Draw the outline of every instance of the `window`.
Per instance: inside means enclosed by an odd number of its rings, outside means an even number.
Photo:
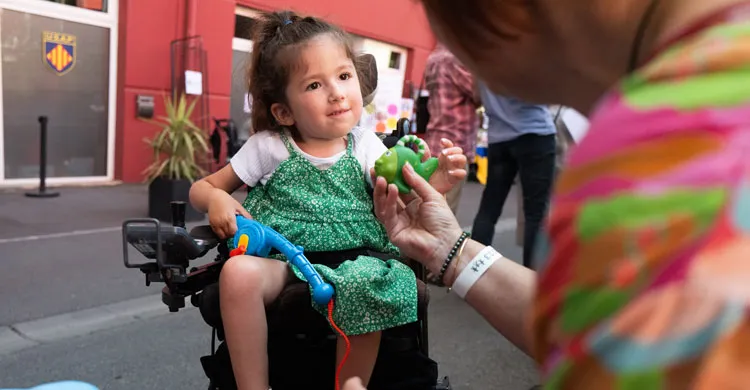
[[[3,106],[4,156],[5,179],[21,179],[38,177],[38,156],[33,152],[39,148],[39,130],[38,116],[48,116],[48,177],[107,176],[109,99],[110,29],[15,11],[4,10],[0,15],[0,32],[4,43],[1,62]],[[64,31],[67,39],[74,40],[75,46],[66,49],[60,45],[48,45],[42,38],[61,39],[59,31]],[[8,44],[14,42],[26,42],[18,45]]]
[[[107,12],[107,0],[42,0],[45,1],[52,2],[62,4],[84,8],[93,10]]]
[[[391,51],[390,55],[389,64],[389,68],[394,69],[400,69],[401,61],[401,53],[393,51]]]

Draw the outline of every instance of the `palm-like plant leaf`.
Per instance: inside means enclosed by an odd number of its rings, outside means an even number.
[[[206,133],[196,125],[190,118],[196,106],[197,98],[188,103],[187,97],[183,94],[178,97],[176,102],[168,96],[164,99],[166,115],[160,116],[155,120],[147,120],[145,121],[159,127],[159,131],[153,138],[145,140],[153,150],[154,162],[144,171],[147,181],[151,181],[158,177],[163,177],[171,179],[185,179],[193,181],[205,174],[197,159],[198,154],[205,153],[209,150]]]

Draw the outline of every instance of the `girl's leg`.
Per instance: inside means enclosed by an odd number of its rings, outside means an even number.
[[[267,390],[269,386],[268,381],[267,328],[265,306],[274,301],[288,282],[290,275],[287,264],[281,261],[247,256],[237,256],[228,260],[222,269],[220,277],[220,299],[222,319],[233,370],[239,390]]]
[[[344,383],[349,379],[353,377],[359,377],[364,385],[367,386],[374,368],[378,354],[381,337],[381,332],[375,332],[348,337],[351,345],[351,351],[341,371],[340,378],[340,383]],[[346,343],[340,336],[337,341],[337,369],[346,352]]]

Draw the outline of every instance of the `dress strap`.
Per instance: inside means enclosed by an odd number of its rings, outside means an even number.
[[[291,143],[290,139],[289,138],[284,130],[281,130],[279,133],[281,139],[285,145],[290,155],[290,156],[295,155],[297,154],[295,149]]]
[[[350,131],[347,136],[347,146],[346,151],[348,155],[353,155],[353,150],[352,141],[353,139],[352,132]]]
[[[282,140],[290,154],[291,155],[296,155],[297,153],[289,138],[283,130],[279,133]],[[351,131],[347,136],[347,142],[346,153],[349,155],[353,155],[353,148],[352,143],[353,137]]]

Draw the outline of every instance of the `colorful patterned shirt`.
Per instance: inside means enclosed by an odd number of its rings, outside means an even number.
[[[542,254],[548,263],[540,275],[533,313],[534,353],[542,368],[547,389],[607,389],[630,390],[677,389],[725,390],[750,388],[750,136],[750,4],[746,3],[700,24],[675,39],[601,102],[591,119],[591,127],[585,139],[573,151],[557,186]]]
[[[441,45],[428,57],[425,73],[425,83],[430,95],[428,101],[428,109],[430,117],[424,137],[433,155],[443,149],[440,143],[440,138],[446,138],[462,148],[469,162],[473,161],[476,145],[476,141],[479,122],[476,111],[478,104],[475,100],[473,77],[459,61],[456,57]]]

